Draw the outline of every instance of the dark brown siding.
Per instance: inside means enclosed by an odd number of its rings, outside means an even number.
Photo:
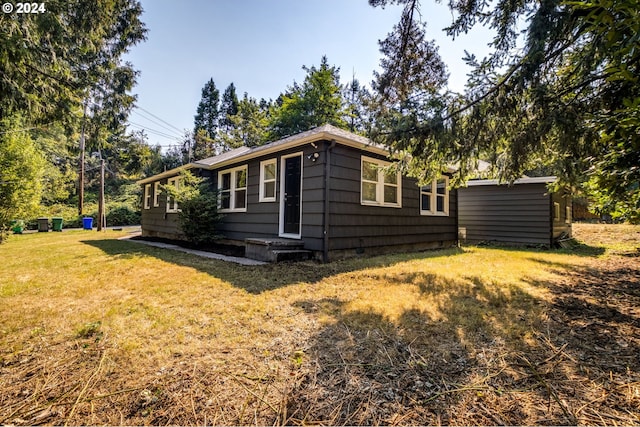
[[[318,251],[322,251],[323,176],[324,160],[322,144],[316,144],[317,148],[307,143],[304,146],[227,166],[211,171],[214,183],[217,187],[218,172],[247,164],[248,168],[247,199],[247,211],[226,213],[220,226],[220,231],[225,238],[242,241],[246,238],[272,238],[278,236],[279,230],[280,188],[281,158],[290,154],[303,152],[302,163],[302,238],[306,249]],[[276,202],[259,202],[260,161],[277,158]],[[313,163],[307,156],[317,151],[321,156]]]
[[[556,197],[567,200],[555,194],[552,198],[545,183],[525,183],[510,187],[503,185],[493,185],[473,186],[458,189],[459,199],[459,221],[460,233],[468,242],[493,241],[516,244],[536,244],[551,245],[552,232],[557,237],[553,230],[556,226],[560,229],[567,227],[564,221],[565,209],[566,204],[561,204],[560,210],[561,216],[560,221],[553,221],[553,202]]]
[[[177,213],[166,213],[166,194],[161,191],[159,198],[159,207],[154,207],[153,205],[155,186],[153,182],[151,184],[151,200],[149,209],[144,209],[144,200],[141,214],[142,236],[158,237],[176,239],[181,239],[181,234],[178,226],[177,217]],[[166,185],[168,178],[160,180],[160,185]],[[145,185],[142,186],[144,198],[144,189]]]
[[[353,148],[337,144],[332,148],[329,199],[329,251],[346,255],[364,252],[375,252],[373,248],[390,248],[405,249],[450,246],[457,241],[456,217],[457,213],[456,191],[449,191],[449,216],[429,216],[420,214],[420,204],[419,189],[414,179],[402,178],[402,208],[367,206],[361,204],[361,156],[384,158]],[[213,185],[217,188],[218,172],[247,164],[247,212],[226,212],[218,230],[227,239],[241,241],[247,238],[270,238],[278,236],[279,229],[281,157],[302,151],[302,239],[306,249],[320,253],[324,250],[325,192],[325,178],[324,173],[328,142],[319,142],[314,145],[308,144],[285,151],[233,164],[202,173],[210,176]],[[179,237],[176,214],[166,213],[166,197],[162,194],[159,207],[142,211],[143,233],[150,236]],[[259,191],[260,161],[277,158],[276,202],[259,202]],[[314,162],[308,157],[317,152],[319,156]],[[166,184],[167,180],[163,179],[161,184]]]
[[[330,191],[330,250],[354,249],[366,252],[366,248],[389,246],[411,246],[434,247],[451,245],[457,241],[456,218],[456,192],[451,190],[449,200],[449,216],[429,216],[420,214],[419,188],[415,180],[403,176],[402,183],[402,208],[361,205],[361,155],[376,158],[377,156],[344,146],[337,145],[332,152]]]

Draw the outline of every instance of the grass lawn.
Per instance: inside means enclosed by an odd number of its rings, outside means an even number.
[[[582,243],[570,249],[548,250],[475,247],[347,260],[324,265],[310,262],[247,267],[119,240],[127,231],[70,231],[14,236],[0,247],[0,424],[115,424],[122,425],[261,424],[466,424],[481,425],[640,424],[640,226],[575,224],[574,235]]]

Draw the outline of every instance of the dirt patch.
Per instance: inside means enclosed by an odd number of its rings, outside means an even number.
[[[381,319],[354,319],[347,315],[315,337],[316,366],[300,382],[288,398],[289,423],[300,424],[314,423],[348,425],[410,424],[517,425],[584,425],[639,424],[640,417],[640,264],[616,258],[592,263],[582,270],[565,274],[563,279],[549,284],[554,301],[542,310],[543,320],[529,339],[511,342],[481,330],[466,343],[462,343],[455,329],[426,324],[420,312],[408,317],[397,328]],[[408,332],[410,325],[423,323],[419,336]]]

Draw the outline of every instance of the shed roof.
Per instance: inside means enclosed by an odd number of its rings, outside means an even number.
[[[541,183],[546,184],[555,182],[558,178],[555,176],[547,176],[543,177],[526,177],[518,179],[513,182],[514,185],[527,184],[537,184]],[[471,187],[476,186],[497,186],[502,185],[506,186],[509,184],[495,179],[487,179],[485,180],[471,180],[467,182],[467,186]]]

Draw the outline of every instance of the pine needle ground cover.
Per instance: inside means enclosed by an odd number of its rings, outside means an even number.
[[[108,424],[112,425],[207,424],[351,424],[541,424],[640,424],[640,226],[575,224],[574,232],[579,242],[566,249],[547,250],[476,247],[348,260],[324,265],[308,262],[247,267],[119,240],[127,231],[42,233],[14,236],[0,249],[0,424]]]

